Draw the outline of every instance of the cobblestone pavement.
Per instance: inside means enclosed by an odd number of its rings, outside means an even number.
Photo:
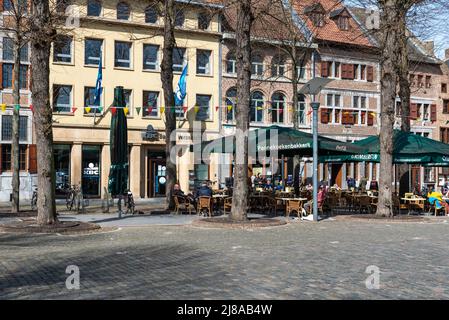
[[[192,226],[159,226],[124,228],[117,231],[77,236],[0,234],[0,299],[137,299],[374,299],[402,299],[419,298],[449,299],[449,223],[400,223],[337,221],[325,221],[318,223],[294,221],[286,226],[252,230],[225,229],[205,229]],[[66,290],[66,267],[70,265],[77,265],[80,271],[80,290]],[[364,272],[370,264],[380,268],[380,289],[366,289],[365,281],[370,274]]]

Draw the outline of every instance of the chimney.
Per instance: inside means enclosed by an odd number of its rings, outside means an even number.
[[[445,61],[449,61],[449,49],[448,47],[445,51]]]
[[[425,41],[424,43],[424,47],[428,54],[432,55],[433,57],[434,55],[434,41]]]

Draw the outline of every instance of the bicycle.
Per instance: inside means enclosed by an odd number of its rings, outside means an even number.
[[[33,187],[33,191],[31,201],[31,210],[33,211],[37,210],[37,197],[38,195],[37,190],[38,192],[37,186],[34,185]]]
[[[79,185],[72,185],[67,191],[66,199],[66,203],[67,209],[71,211],[72,210],[74,205],[77,207],[75,208],[78,213],[82,210],[84,213],[84,202],[83,195],[81,189]]]

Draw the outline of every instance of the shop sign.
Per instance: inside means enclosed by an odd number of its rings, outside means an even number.
[[[99,168],[92,163],[89,163],[88,167],[83,169],[83,176],[99,176]]]

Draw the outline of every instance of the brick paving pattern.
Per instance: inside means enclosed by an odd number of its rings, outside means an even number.
[[[189,226],[160,226],[124,228],[113,232],[71,236],[47,235],[28,236],[0,233],[0,299],[235,299],[449,299],[449,223],[375,223],[348,221],[325,221],[317,223],[295,221],[285,226],[250,230],[218,229],[206,229]],[[80,290],[68,290],[64,285],[68,276],[65,272],[67,265],[77,265],[80,269]],[[370,264],[380,267],[380,290],[368,290],[364,281],[369,276],[365,271]]]

